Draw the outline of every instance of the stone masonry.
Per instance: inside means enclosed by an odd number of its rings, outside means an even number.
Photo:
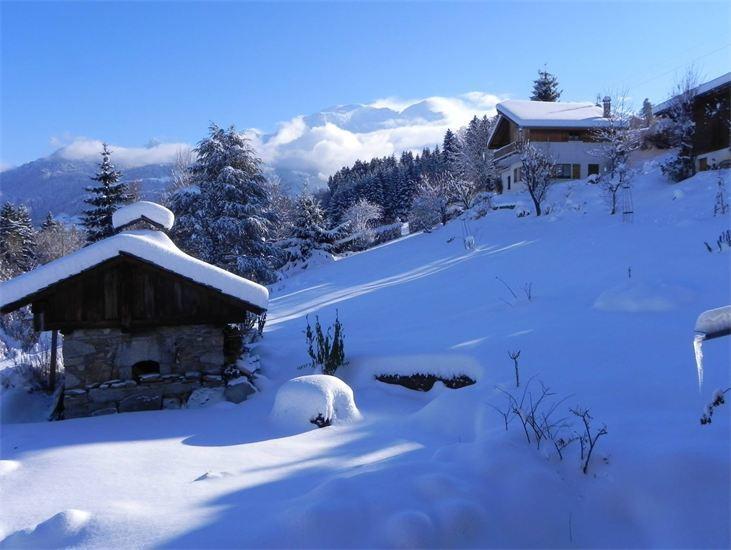
[[[157,327],[145,332],[128,333],[115,329],[76,330],[64,336],[63,349],[65,374],[64,417],[69,418],[133,411],[166,408],[178,408],[185,404],[191,393],[198,388],[223,386],[222,370],[224,365],[224,334],[221,326],[191,325],[178,327]],[[142,362],[153,362],[159,364],[159,372],[134,375],[134,366]]]

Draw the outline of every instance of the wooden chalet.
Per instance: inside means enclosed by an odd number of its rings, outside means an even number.
[[[231,348],[226,329],[229,323],[242,323],[248,315],[258,315],[266,310],[268,299],[266,288],[187,255],[178,249],[165,233],[173,224],[172,212],[159,205],[143,202],[124,207],[115,213],[116,234],[0,285],[0,312],[8,313],[27,305],[31,305],[36,330],[63,334],[64,385],[63,417],[70,417],[166,407],[182,406],[190,394],[198,388],[223,385],[222,371],[227,360],[223,349]]]

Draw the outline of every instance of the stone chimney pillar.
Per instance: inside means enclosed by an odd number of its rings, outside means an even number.
[[[611,112],[611,100],[609,96],[605,96],[603,99],[603,117],[606,118],[610,118]]]

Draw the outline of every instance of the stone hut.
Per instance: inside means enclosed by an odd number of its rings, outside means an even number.
[[[228,324],[245,322],[246,316],[265,313],[268,303],[268,290],[262,286],[185,254],[175,246],[166,233],[173,225],[174,217],[171,211],[155,203],[141,201],[121,208],[112,216],[116,234],[15,278],[0,284],[0,312],[7,313],[31,304],[36,331],[61,331],[63,336],[64,388],[61,409],[63,418],[182,406],[197,388],[222,386],[226,350],[232,349]],[[241,349],[234,340],[234,350]]]

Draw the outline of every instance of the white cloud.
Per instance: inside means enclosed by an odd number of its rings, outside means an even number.
[[[280,124],[274,134],[249,133],[264,161],[280,171],[287,170],[310,173],[323,180],[343,166],[351,164],[357,159],[366,160],[376,156],[399,154],[404,150],[419,151],[424,147],[440,143],[447,128],[457,129],[463,126],[474,116],[494,115],[496,103],[504,99],[496,95],[480,92],[471,92],[455,97],[434,96],[422,99],[404,100],[392,97],[380,99],[366,105],[348,107],[352,111],[344,116],[342,110],[335,115],[330,111],[320,114],[329,119],[308,127],[306,119],[319,120],[317,116],[307,117],[299,116]],[[382,109],[390,109],[392,113],[383,114]]]
[[[288,172],[307,173],[323,181],[334,172],[358,159],[368,160],[374,157],[401,153],[406,150],[417,152],[440,143],[447,128],[457,129],[465,125],[473,116],[494,115],[496,103],[504,99],[496,95],[475,91],[452,97],[435,96],[419,99],[382,98],[366,105],[336,107],[308,116],[300,115],[279,124],[274,132],[267,134],[253,128],[245,132],[264,161],[281,174]],[[184,143],[164,143],[153,140],[145,147],[125,147],[110,144],[115,162],[123,169],[149,164],[173,162],[180,149],[191,147]],[[97,159],[102,147],[101,140],[64,136],[51,139],[56,146],[64,145],[57,154],[69,159]]]
[[[164,164],[173,162],[176,156],[180,150],[190,148],[190,145],[183,143],[163,143],[151,140],[147,147],[124,147],[109,144],[114,163],[123,168],[133,168],[153,164]],[[70,160],[97,160],[102,149],[102,141],[80,137],[76,137],[55,154]]]

